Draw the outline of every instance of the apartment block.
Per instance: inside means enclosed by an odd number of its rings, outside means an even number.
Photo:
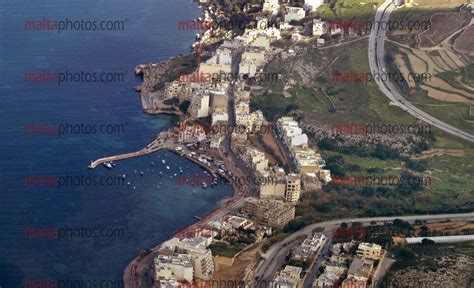
[[[298,122],[291,117],[283,117],[277,120],[277,127],[283,136],[286,145],[290,148],[300,147],[305,148],[308,144],[308,138],[306,134],[302,133],[302,129],[298,126]]]
[[[256,219],[262,222],[267,225],[280,228],[287,224],[290,220],[294,219],[295,213],[295,209],[293,205],[280,201],[267,199],[247,198],[243,207],[242,210],[247,213],[251,215]]]
[[[182,281],[184,280],[190,283],[193,281],[193,267],[188,254],[176,254],[174,255],[160,255],[154,259],[155,276],[155,280],[159,281],[162,280],[173,280]]]
[[[198,93],[194,94],[191,101],[190,108],[190,115],[191,115],[198,118],[203,118],[209,116],[209,99],[210,101],[209,93],[203,92]]]
[[[275,287],[296,288],[301,287],[301,280],[300,276],[302,271],[301,267],[292,266],[290,265],[286,265],[284,269],[279,272],[273,281],[273,287]]]
[[[258,110],[257,111],[250,113],[242,113],[236,114],[236,124],[242,126],[246,127],[246,133],[251,133],[258,132],[263,124],[264,118],[262,111]]]
[[[306,261],[315,256],[326,242],[327,238],[324,234],[320,233],[315,233],[303,241],[303,243],[294,249],[292,253],[292,258],[298,260],[302,261]]]
[[[285,200],[289,202],[295,203],[300,199],[301,191],[301,180],[298,174],[291,174],[286,177],[286,179]]]
[[[265,155],[265,153],[255,148],[247,149],[244,153],[244,160],[255,170],[259,172],[263,172],[267,170],[268,170],[268,160]]]
[[[223,47],[219,47],[216,51],[215,55],[206,61],[207,64],[213,64],[228,65],[232,65],[232,60],[233,54],[231,49]]]
[[[366,259],[378,260],[381,258],[382,254],[382,248],[380,245],[373,243],[360,243],[356,252],[358,256],[363,258]]]
[[[194,277],[197,278],[207,280],[212,279],[214,271],[214,264],[212,254],[210,250],[206,247],[211,244],[212,238],[207,239],[200,237],[194,238],[185,238],[181,240],[178,238],[174,238],[163,243],[162,248],[177,252],[183,254],[187,254],[193,266],[194,272]]]

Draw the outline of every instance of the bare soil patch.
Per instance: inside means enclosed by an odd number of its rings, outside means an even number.
[[[422,85],[420,85],[420,87],[428,92],[428,96],[437,100],[449,102],[454,102],[467,103],[474,104],[474,100],[471,100],[459,95],[451,94],[438,90],[428,86]]]
[[[465,22],[469,19],[469,12],[465,11],[460,12],[444,13],[437,13],[433,15],[430,20],[431,26],[429,30],[423,32],[418,35],[419,43],[419,47],[432,47],[438,44],[454,32],[462,27]]]
[[[459,37],[455,40],[454,47],[457,50],[463,53],[474,54],[474,47],[473,43],[474,35],[474,25],[471,25],[471,26],[465,29]]]

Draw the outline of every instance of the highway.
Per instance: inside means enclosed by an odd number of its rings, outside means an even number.
[[[342,222],[350,223],[351,222],[359,222],[365,224],[369,223],[372,221],[381,222],[392,221],[395,219],[399,219],[410,222],[413,222],[418,219],[420,220],[433,221],[441,221],[449,219],[453,220],[455,219],[470,220],[474,219],[474,212],[471,213],[457,214],[422,215],[408,216],[372,217],[374,218],[352,218],[327,221],[312,224],[290,235],[282,241],[275,244],[268,249],[266,253],[262,256],[264,259],[256,269],[255,278],[251,284],[251,288],[260,281],[258,280],[271,280],[275,274],[276,270],[280,268],[286,255],[295,244],[300,236],[305,235],[309,235],[315,228],[323,228],[327,231],[337,228]]]
[[[382,77],[374,77],[377,84],[381,90],[393,103],[412,115],[417,118],[452,135],[459,137],[470,142],[474,142],[474,135],[468,133],[446,123],[432,116],[418,108],[406,100],[404,98],[390,81],[384,81],[380,79]],[[369,44],[368,55],[370,68],[373,75],[381,75],[385,73],[384,50],[384,43],[388,25],[373,25],[369,38]],[[386,0],[378,9],[375,14],[375,19],[374,23],[388,23],[390,15],[397,6],[390,0]],[[382,26],[386,29],[381,29]]]

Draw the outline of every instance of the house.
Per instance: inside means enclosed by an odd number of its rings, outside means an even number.
[[[280,271],[277,275],[273,281],[273,287],[283,288],[296,288],[301,286],[301,280],[300,276],[302,271],[301,267],[292,266],[290,265],[286,265],[284,269],[285,270]]]
[[[313,19],[312,34],[313,36],[318,37],[319,37],[328,33],[329,30],[326,22],[321,20],[322,19]]]
[[[354,257],[353,261],[352,261],[348,271],[348,276],[356,277],[360,279],[364,279],[368,280],[371,276],[372,270],[374,267],[374,262],[373,260],[369,260],[357,257]]]
[[[305,10],[303,8],[299,7],[287,7],[286,13],[285,13],[284,17],[284,21],[285,23],[289,23],[292,21],[299,21],[305,18],[306,14]]]
[[[280,8],[279,0],[265,0],[262,11],[264,12],[268,12],[272,14],[277,14]]]
[[[364,288],[368,287],[367,284],[367,279],[363,278],[359,278],[351,276],[349,277],[343,281],[341,288]]]
[[[381,258],[382,254],[382,248],[380,245],[373,243],[366,243],[362,242],[364,243],[360,243],[356,252],[358,256],[363,258],[366,259],[378,260]]]

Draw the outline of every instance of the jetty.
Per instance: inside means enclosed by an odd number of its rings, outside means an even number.
[[[161,135],[157,135],[159,136],[153,141],[145,147],[143,149],[133,152],[106,157],[97,159],[98,160],[92,161],[91,160],[91,164],[87,167],[90,169],[94,169],[99,165],[104,163],[126,159],[141,156],[152,153],[161,149],[166,148],[165,142],[164,144],[161,139]]]

